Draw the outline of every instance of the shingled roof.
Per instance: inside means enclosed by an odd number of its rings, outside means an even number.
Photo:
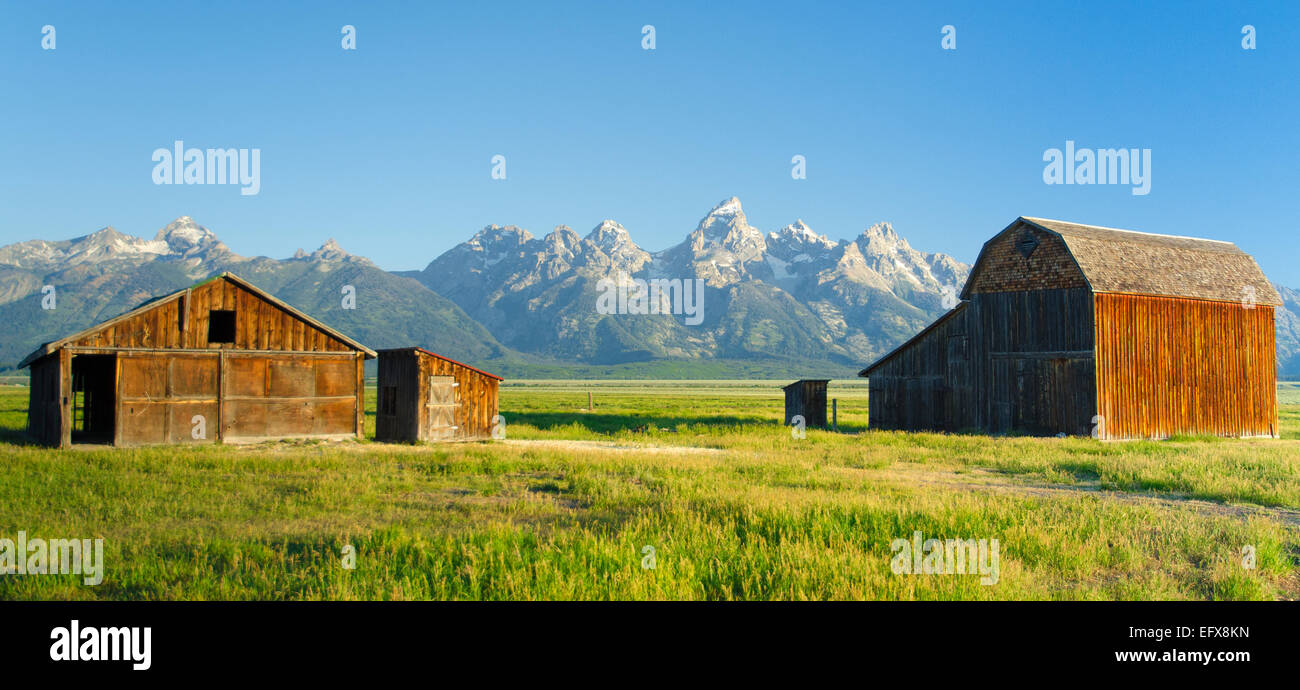
[[[1003,231],[1011,230],[1022,223],[1061,237],[1094,292],[1135,294],[1239,302],[1250,292],[1246,288],[1253,288],[1255,304],[1281,305],[1281,298],[1252,257],[1230,242],[1189,237],[1154,234],[1031,217],[1020,217]],[[978,259],[971,278],[979,268]]]

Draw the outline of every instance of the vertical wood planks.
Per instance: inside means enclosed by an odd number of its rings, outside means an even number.
[[[1099,370],[1097,387],[1100,412],[1106,419],[1106,438],[1162,438],[1177,434],[1209,434],[1227,436],[1276,435],[1277,421],[1273,307],[1259,304],[1252,309],[1238,303],[1151,296],[1101,294],[1095,296]]]

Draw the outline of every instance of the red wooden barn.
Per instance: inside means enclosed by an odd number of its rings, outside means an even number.
[[[1253,259],[1230,242],[1138,232],[1021,216],[985,244],[972,270],[957,306],[921,332],[859,373],[869,379],[869,423],[876,428],[1093,435],[1103,439],[1162,438],[1177,434],[1211,434],[1225,436],[1278,436],[1274,309],[1282,300]]]
[[[205,281],[156,299],[112,319],[38,348],[20,364],[31,368],[28,432],[46,444],[65,447],[77,442],[123,445],[254,441],[278,438],[361,438],[363,434],[363,362],[377,353],[228,272]]]

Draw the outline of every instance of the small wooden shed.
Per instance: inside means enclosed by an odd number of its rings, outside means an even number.
[[[362,438],[364,400],[363,363],[376,353],[231,273],[223,273],[200,283],[152,300],[117,317],[39,347],[19,365],[32,367],[27,431],[45,444],[67,448],[73,443],[100,443],[122,446],[151,444],[255,441],[279,438]]]
[[[405,442],[490,439],[498,412],[498,389],[501,377],[418,347],[380,350],[378,358],[378,396],[376,412],[376,440],[384,442]]]
[[[794,416],[803,416],[805,428],[827,428],[827,379],[801,379],[783,387],[785,395],[785,424],[790,425]]]

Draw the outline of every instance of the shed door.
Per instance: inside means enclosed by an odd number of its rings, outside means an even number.
[[[455,412],[459,406],[458,385],[452,376],[429,376],[428,416],[429,426],[427,438],[431,440],[442,440],[454,438],[458,429],[455,420]]]

